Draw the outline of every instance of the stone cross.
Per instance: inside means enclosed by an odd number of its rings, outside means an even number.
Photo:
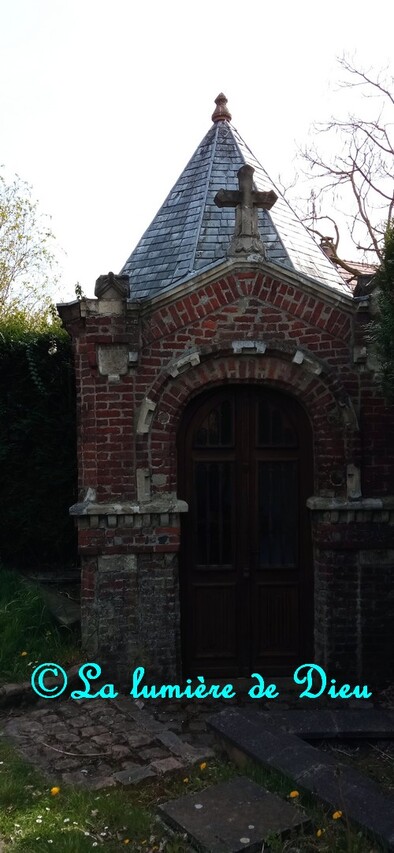
[[[253,178],[254,168],[247,164],[239,169],[238,174],[239,190],[227,190],[221,189],[216,195],[214,199],[215,204],[220,207],[236,207],[236,213],[235,232],[229,248],[229,255],[243,255],[257,254],[265,256],[264,246],[259,233],[257,212],[258,208],[269,210],[277,200],[277,196],[274,191],[262,192],[253,189]]]

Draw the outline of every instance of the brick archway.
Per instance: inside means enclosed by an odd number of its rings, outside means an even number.
[[[305,366],[292,363],[288,354],[274,355],[248,357],[219,354],[206,358],[201,364],[174,378],[163,373],[148,393],[149,398],[156,404],[149,435],[140,439],[141,445],[148,440],[150,465],[153,477],[159,471],[164,482],[157,487],[158,491],[177,492],[176,446],[177,434],[184,410],[191,399],[205,390],[228,383],[253,383],[287,392],[295,398],[307,413],[313,428],[315,465],[314,494],[341,496],[346,495],[346,465],[353,461],[356,465],[360,455],[360,446],[358,426],[352,409],[338,377],[332,374],[314,375]]]

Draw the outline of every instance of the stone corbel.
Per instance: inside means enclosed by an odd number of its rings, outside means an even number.
[[[349,500],[356,500],[362,498],[360,469],[353,464],[347,464],[347,496]]]
[[[149,432],[153,417],[153,414],[156,408],[156,404],[148,398],[145,398],[142,403],[140,408],[139,413],[137,424],[137,434],[145,434],[149,433]]]
[[[365,364],[367,360],[367,355],[368,355],[366,346],[358,346],[353,346],[353,364]]]
[[[345,400],[341,399],[338,401],[341,408],[342,417],[346,427],[355,430],[359,430],[359,424],[356,412],[352,402],[349,398]]]
[[[244,341],[232,341],[232,347],[234,354],[263,354],[266,352],[267,346],[263,341],[244,340]]]
[[[196,366],[200,363],[200,354],[196,351],[189,351],[174,361],[173,360],[168,368],[168,373],[174,378],[180,374],[184,372],[191,367]]]
[[[100,314],[107,315],[121,315],[125,309],[125,305],[129,291],[129,277],[126,275],[115,275],[112,271],[107,274],[102,275],[96,280],[95,291],[95,295],[98,300],[98,309]]]
[[[151,500],[151,479],[150,470],[147,468],[137,468],[136,471],[137,493],[138,501],[141,503]]]
[[[307,370],[315,375],[320,375],[322,372],[322,365],[315,359],[309,355],[307,355],[300,350],[297,350],[292,360],[293,363],[297,365],[303,365]]]

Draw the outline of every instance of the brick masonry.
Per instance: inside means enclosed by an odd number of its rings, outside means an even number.
[[[71,510],[77,519],[82,566],[84,642],[88,651],[125,674],[137,663],[173,678],[181,676],[180,620],[177,554],[179,550],[181,515],[188,509],[177,497],[177,437],[188,401],[208,388],[228,383],[253,383],[278,389],[297,398],[310,418],[314,439],[314,495],[309,503],[315,567],[315,658],[334,674],[341,670],[362,677],[387,675],[392,617],[392,579],[394,560],[394,466],[390,442],[394,425],[394,411],[382,399],[376,378],[376,369],[366,336],[370,318],[367,299],[356,300],[283,270],[278,278],[266,263],[229,261],[209,273],[198,275],[192,282],[148,301],[128,301],[119,290],[101,285],[99,299],[85,299],[58,309],[74,342],[78,400],[79,503]]]

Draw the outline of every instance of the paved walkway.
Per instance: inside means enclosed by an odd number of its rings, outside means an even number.
[[[225,708],[242,705],[281,714],[291,708],[310,707],[310,702],[298,699],[293,686],[283,682],[279,700],[253,703],[248,699],[246,690],[251,683],[239,681],[236,700],[175,701],[148,700],[144,703],[127,696],[120,696],[115,699],[72,700],[68,699],[41,700],[24,708],[13,707],[0,711],[0,730],[13,742],[20,753],[53,779],[55,773],[58,780],[96,789],[119,783],[132,784],[146,778],[172,771],[181,771],[211,756],[215,740],[212,730],[207,727],[206,722],[212,714]],[[363,707],[370,707],[370,703],[365,702]]]
[[[212,756],[212,751],[208,745],[193,746],[173,730],[179,728],[179,721],[174,721],[171,728],[171,713],[167,710],[165,723],[156,718],[146,707],[139,708],[136,702],[129,697],[119,697],[114,700],[51,701],[43,700],[28,709],[3,712],[0,716],[0,729],[15,745],[19,753],[42,770],[54,782],[62,781],[94,789],[106,787],[116,784],[134,784],[146,778],[157,776],[173,771],[181,771]]]
[[[393,735],[394,713],[372,710],[371,703],[364,703],[365,711],[355,717],[350,703],[343,706],[348,711],[330,710],[303,710],[291,691],[282,690],[281,702],[252,702],[238,696],[238,701],[172,702],[155,701],[137,702],[128,696],[120,696],[113,700],[43,700],[24,708],[11,708],[0,713],[0,730],[26,759],[42,770],[51,785],[72,784],[95,790],[119,784],[131,785],[171,772],[186,775],[190,767],[212,757],[215,738],[211,726],[207,728],[207,721],[215,711],[219,724],[212,726],[215,732],[223,725],[231,728],[231,740],[249,755],[280,770],[333,806],[338,805],[332,789],[338,790],[333,759],[288,732],[318,736],[345,733],[354,726],[358,736]],[[347,800],[346,807],[349,817],[362,827],[379,835],[394,851],[394,827],[386,815],[388,799],[368,780],[364,780],[353,769],[345,768],[341,772]],[[198,805],[183,796],[181,811],[200,809],[204,806],[200,795]],[[224,832],[228,811],[220,812],[220,832]],[[180,817],[176,826],[194,837]],[[254,818],[248,829],[263,832]],[[291,767],[280,764],[282,754],[293,763]],[[211,798],[216,803],[216,789],[211,789]],[[307,778],[309,770],[312,774],[310,786]],[[373,819],[368,817],[373,803]],[[266,713],[256,715],[257,707]],[[228,851],[240,849],[229,845]],[[206,793],[208,808],[210,794]],[[262,725],[255,723],[258,716]]]

